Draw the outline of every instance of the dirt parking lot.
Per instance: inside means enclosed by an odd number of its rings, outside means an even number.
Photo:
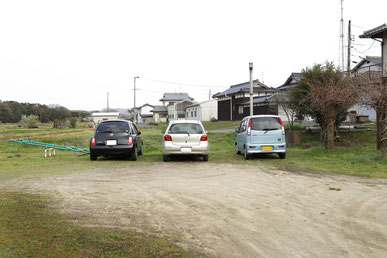
[[[67,214],[73,214],[74,219],[80,223],[134,229],[141,231],[149,231],[170,237],[183,246],[201,250],[211,256],[226,257],[308,257],[312,256],[325,257],[387,257],[387,181],[383,179],[366,179],[357,177],[284,172],[251,165],[219,164],[196,162],[144,163],[130,163],[126,168],[100,169],[77,172],[67,175],[25,180],[15,180],[4,182],[2,187],[30,192],[39,192],[53,194],[59,201],[58,209]]]

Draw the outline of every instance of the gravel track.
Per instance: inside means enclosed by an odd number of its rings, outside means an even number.
[[[81,223],[112,227],[126,228],[166,235],[182,246],[202,250],[211,256],[228,257],[308,257],[312,256],[325,257],[387,257],[387,179],[367,179],[356,177],[335,175],[301,174],[272,170],[260,166],[194,162],[144,163],[138,162],[134,164],[129,162],[126,168],[100,169],[77,172],[63,176],[53,176],[23,181],[13,180],[1,183],[4,188],[9,189],[52,194],[59,199],[57,208],[63,213],[72,214],[75,220]]]

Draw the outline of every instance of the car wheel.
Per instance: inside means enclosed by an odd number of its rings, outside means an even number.
[[[136,161],[137,159],[138,154],[137,149],[136,145],[135,147],[134,145],[134,149],[130,156],[130,158],[132,161]]]
[[[163,160],[164,162],[168,162],[169,158],[168,155],[164,155],[163,153]]]
[[[247,153],[247,149],[245,145],[244,150],[244,156],[245,160],[251,159],[250,158],[251,154],[249,154]]]
[[[143,146],[142,144],[140,151],[139,150],[138,155],[143,155]]]
[[[97,155],[95,155],[90,152],[90,160],[93,161],[97,160]]]
[[[203,161],[208,161],[209,159],[209,155],[203,155]]]
[[[280,159],[285,159],[286,155],[286,153],[278,153]]]
[[[241,154],[241,150],[240,152],[239,150],[236,144],[235,143],[236,153],[237,155]]]

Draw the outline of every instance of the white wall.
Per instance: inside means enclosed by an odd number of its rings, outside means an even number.
[[[201,121],[211,121],[209,120],[213,117],[216,119],[218,119],[218,105],[217,100],[211,100],[209,101],[208,101],[201,103]]]
[[[193,120],[201,120],[201,107],[198,105],[195,106],[186,108],[186,119]],[[188,115],[187,113],[188,111]]]
[[[140,114],[143,115],[153,115],[153,113],[149,111],[153,110],[153,107],[147,106],[143,106],[140,111]]]

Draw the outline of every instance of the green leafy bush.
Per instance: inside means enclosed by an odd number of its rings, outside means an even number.
[[[38,116],[34,115],[28,115],[30,116],[22,115],[21,119],[19,123],[20,126],[30,128],[38,128]]]

